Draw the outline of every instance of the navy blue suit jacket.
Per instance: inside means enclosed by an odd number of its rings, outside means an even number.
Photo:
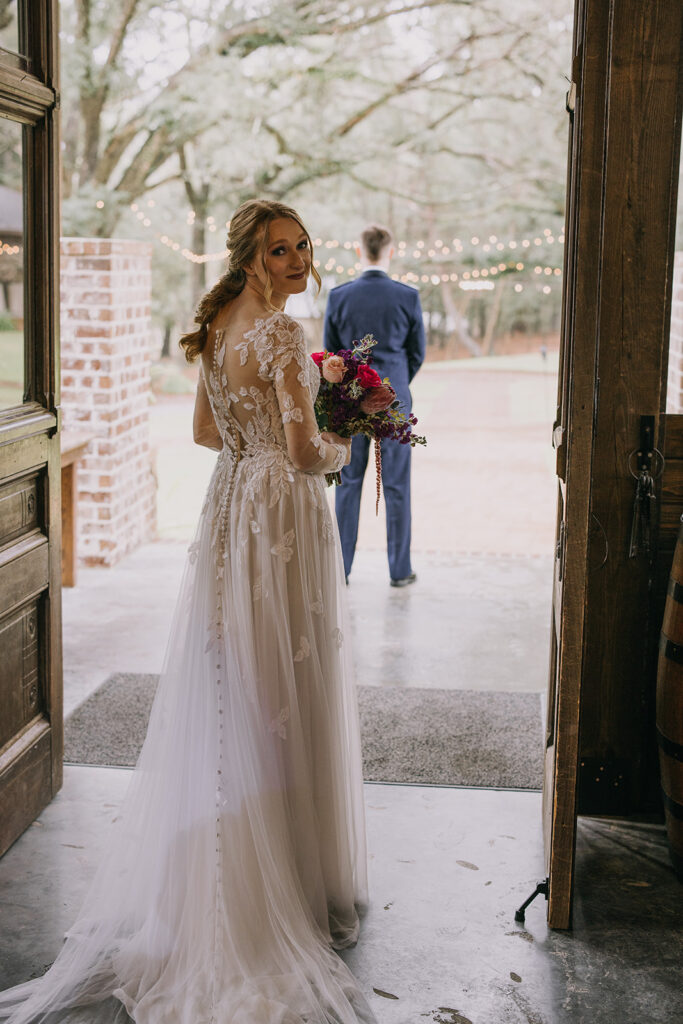
[[[409,384],[422,364],[425,354],[425,337],[419,293],[414,288],[393,280],[381,270],[367,270],[357,279],[333,288],[329,294],[325,316],[324,335],[324,347],[331,352],[352,348],[354,343],[370,332],[379,343],[372,349],[372,365],[382,377],[388,376],[401,402],[410,408]]]

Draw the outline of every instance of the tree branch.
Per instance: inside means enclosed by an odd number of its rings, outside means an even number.
[[[127,30],[139,4],[140,0],[125,0],[119,21],[111,41],[109,51],[105,62],[103,66],[101,77],[101,83],[105,82],[109,71],[113,66],[117,59],[125,38]]]

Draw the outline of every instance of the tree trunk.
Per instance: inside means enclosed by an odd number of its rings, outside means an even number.
[[[169,358],[171,354],[170,344],[171,340],[171,334],[173,326],[173,322],[166,321],[164,325],[164,329],[161,353],[160,358]]]
[[[458,309],[455,303],[452,291],[449,283],[441,282],[441,290],[444,308],[448,317],[454,324],[454,333],[457,341],[472,355],[478,357],[482,355],[482,349],[471,336],[467,319]]]
[[[496,287],[494,291],[491,308],[482,340],[482,348],[486,355],[490,356],[494,353],[495,337],[495,331],[498,321],[502,302],[504,287],[504,283],[502,280],[496,283]]]
[[[201,190],[207,194],[207,203],[199,203],[199,209],[195,207],[195,219],[192,231],[192,251],[198,254],[203,254],[206,250],[206,211],[208,207],[208,185],[204,185]],[[192,263],[192,303],[195,308],[206,290],[206,263],[202,262]]]

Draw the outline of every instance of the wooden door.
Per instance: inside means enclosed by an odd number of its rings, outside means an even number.
[[[596,335],[586,312],[591,303],[590,289],[598,278],[599,247],[590,241],[599,235],[600,181],[588,177],[584,171],[594,157],[604,126],[604,82],[598,78],[589,52],[604,43],[606,25],[599,22],[594,9],[588,40],[586,34],[591,0],[576,0],[571,83],[567,96],[569,136],[562,328],[557,416],[553,431],[558,483],[557,519],[543,801],[544,842],[548,883],[548,919],[551,927],[569,927],[576,819],[576,793],[582,656],[589,535],[593,421],[597,398],[595,367]],[[602,4],[606,23],[608,6]]]
[[[654,708],[654,692],[648,679],[651,560],[645,552],[630,556],[629,540],[634,491],[631,454],[639,447],[642,416],[658,417],[663,408],[680,131],[683,10],[679,0],[622,1],[577,0],[572,73],[562,347],[557,426],[558,520],[544,789],[544,828],[550,927],[570,926],[577,813],[621,813],[648,808],[645,764],[656,748],[653,729],[649,737],[647,716]]]
[[[63,739],[62,710],[60,568],[60,485],[58,341],[58,179],[57,0],[16,0],[5,9],[0,27],[0,702],[0,853],[4,852],[50,800],[61,784]]]

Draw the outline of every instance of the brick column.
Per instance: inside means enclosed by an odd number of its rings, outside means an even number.
[[[61,353],[63,430],[92,434],[94,439],[78,471],[78,557],[82,564],[111,566],[131,550],[154,537],[156,524],[156,491],[149,437],[150,363],[151,331],[151,245],[136,241],[108,239],[63,238],[61,248]]]
[[[675,253],[673,284],[668,370],[667,399],[666,412],[678,414],[683,413],[683,250]]]

